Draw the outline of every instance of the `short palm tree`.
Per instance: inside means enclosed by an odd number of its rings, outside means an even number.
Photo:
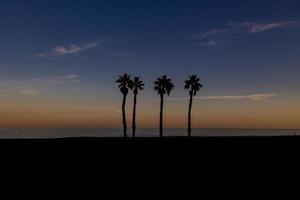
[[[170,78],[169,78],[165,75],[157,79],[154,83],[154,89],[160,96],[160,125],[159,129],[160,137],[163,137],[163,115],[164,99],[164,95],[166,94],[169,96],[171,92],[175,87]]]
[[[197,93],[201,88],[202,86],[200,82],[200,78],[197,77],[197,75],[191,75],[188,80],[185,81],[185,89],[188,89],[189,91],[190,100],[189,102],[188,119],[188,126],[187,133],[188,131],[188,136],[191,137],[191,114],[193,101],[193,97],[197,95]]]
[[[131,82],[131,83],[130,87],[132,88],[134,95],[133,113],[132,124],[132,132],[134,139],[136,135],[136,110],[137,100],[137,96],[139,93],[139,91],[143,90],[145,85],[141,79],[140,81],[140,77],[135,77]]]
[[[115,82],[119,84],[118,86],[120,90],[120,91],[123,95],[122,108],[122,113],[123,129],[124,137],[127,137],[127,129],[126,114],[126,110],[125,108],[126,104],[126,100],[129,90],[131,86],[130,81],[131,83],[130,75],[126,74],[121,75],[117,81]]]

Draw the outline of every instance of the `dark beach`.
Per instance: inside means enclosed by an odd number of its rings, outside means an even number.
[[[63,172],[72,169],[76,169],[87,174],[92,170],[104,175],[106,171],[113,171],[114,174],[126,174],[127,170],[137,170],[142,174],[157,170],[163,172],[168,171],[170,176],[183,172],[181,169],[198,171],[205,174],[205,170],[220,172],[226,169],[230,170],[237,169],[242,170],[250,166],[264,170],[261,166],[265,163],[271,162],[270,169],[282,163],[292,167],[297,160],[297,155],[300,150],[300,137],[296,136],[280,136],[276,137],[194,137],[190,138],[184,137],[144,138],[75,138],[53,139],[24,139],[0,140],[0,150],[3,163],[9,163],[10,168],[16,169],[25,168],[31,170],[37,168],[41,170],[48,168]],[[11,163],[16,163],[12,167]]]
[[[286,145],[290,148],[300,146],[300,136],[278,136],[258,137],[250,136],[246,137],[192,137],[191,138],[185,137],[166,137],[162,138],[156,137],[134,138],[108,137],[103,138],[93,137],[80,137],[68,138],[46,139],[0,139],[0,146],[10,146],[19,145],[31,147],[39,147],[40,149],[47,148],[62,148],[67,147],[74,149],[85,147],[86,150],[93,149],[109,149],[125,147],[130,148],[152,149],[159,148],[177,148],[184,147],[188,148],[213,150],[215,148],[225,147],[224,150],[250,148],[263,148],[267,146],[274,148],[279,147],[282,145]]]

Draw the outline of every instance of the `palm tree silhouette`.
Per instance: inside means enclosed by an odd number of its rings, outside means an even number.
[[[157,79],[154,83],[154,89],[160,96],[160,101],[161,99],[160,106],[160,128],[159,126],[160,137],[163,137],[163,115],[164,99],[164,95],[166,94],[169,96],[171,92],[175,87],[170,78],[169,78],[165,75]]]
[[[134,77],[134,79],[132,80],[130,84],[130,88],[133,90],[134,96],[133,112],[132,125],[132,130],[133,138],[135,138],[136,134],[136,110],[137,100],[137,96],[140,90],[143,90],[145,85],[141,79],[140,81],[140,77]]]
[[[119,84],[118,86],[120,90],[120,91],[123,95],[122,107],[122,111],[123,127],[124,136],[126,139],[127,135],[127,130],[126,113],[125,107],[126,103],[126,100],[129,90],[131,86],[130,81],[131,83],[130,75],[126,74],[121,75],[117,81],[115,82]]]
[[[191,137],[191,114],[193,101],[193,97],[197,95],[197,92],[201,89],[202,85],[200,83],[200,78],[197,77],[197,75],[191,75],[188,80],[185,81],[185,89],[188,89],[189,91],[190,100],[189,104],[188,117],[188,126],[187,133],[188,131],[188,136]]]

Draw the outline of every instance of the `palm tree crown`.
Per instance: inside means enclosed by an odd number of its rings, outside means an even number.
[[[130,88],[132,88],[131,79],[130,80],[130,75],[129,75],[125,73],[126,74],[124,74],[118,77],[120,78],[115,82],[120,84],[119,85],[118,87],[119,87],[121,93],[125,95],[127,95],[129,91]]]
[[[165,75],[159,78],[154,82],[155,86],[154,88],[160,96],[161,95],[167,94],[169,96],[171,92],[175,87],[170,78],[169,78]]]
[[[189,76],[189,79],[185,81],[185,89],[189,89],[190,91],[190,96],[196,96],[197,92],[203,87],[201,83],[200,82],[200,77],[199,79],[196,75],[193,75]]]
[[[144,84],[142,80],[140,80],[140,77],[135,77],[134,80],[130,81],[129,86],[129,88],[133,89],[133,91],[134,95],[138,95],[139,91],[144,89],[145,84]]]

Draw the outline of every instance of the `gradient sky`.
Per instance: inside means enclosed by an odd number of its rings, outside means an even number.
[[[138,105],[138,127],[157,127],[159,112],[159,98],[153,90],[153,80],[162,74],[169,74],[177,87],[166,103],[165,119],[167,127],[185,127],[187,119],[188,93],[183,88],[183,81],[191,74],[198,74],[201,78],[204,87],[195,101],[193,112],[193,126],[201,128],[300,128],[300,11],[300,1],[296,0],[225,0],[168,0],[100,0],[27,0],[5,0],[0,2],[0,98],[0,127],[121,127],[121,96],[114,82],[119,74],[126,72],[142,77],[146,84],[146,90],[140,94]],[[132,94],[127,108],[130,123],[132,104]]]

